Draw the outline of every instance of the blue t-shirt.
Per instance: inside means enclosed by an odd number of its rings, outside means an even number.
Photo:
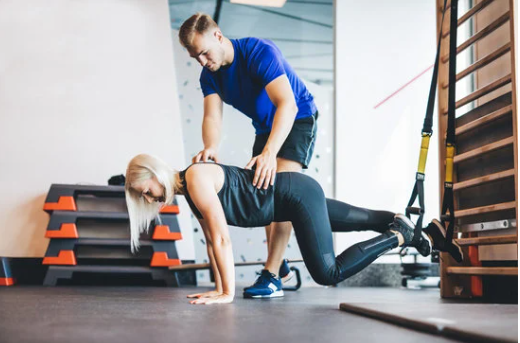
[[[245,38],[237,40],[231,38],[234,50],[234,61],[229,65],[221,68],[214,73],[203,67],[200,78],[201,89],[205,97],[216,92],[224,102],[232,106],[251,118],[257,134],[269,133],[271,130],[276,108],[269,98],[265,88],[269,83],[281,75],[286,74],[292,87],[298,109],[296,119],[308,117],[316,112],[316,107],[312,96],[305,85],[285,59],[276,45],[272,41],[256,38]]]

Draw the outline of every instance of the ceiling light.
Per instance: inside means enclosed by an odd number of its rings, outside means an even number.
[[[283,7],[286,2],[286,0],[230,0],[231,3],[249,5],[261,6],[274,7]]]

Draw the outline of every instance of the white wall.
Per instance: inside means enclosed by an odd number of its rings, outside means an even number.
[[[0,256],[42,257],[48,242],[44,236],[49,217],[42,209],[46,194],[51,183],[82,183],[105,184],[111,175],[123,173],[130,158],[138,153],[144,152],[158,155],[176,168],[183,168],[185,164],[175,73],[170,34],[168,2],[163,0],[126,0],[82,1],[60,0],[45,1],[29,0],[23,1],[5,0],[0,2],[0,177]],[[181,259],[194,259],[194,250],[189,220],[187,205],[183,202],[181,206],[181,223],[185,239],[177,245]]]
[[[419,154],[420,136],[425,113],[432,69],[375,110],[376,105],[433,64],[436,50],[436,14],[434,1],[401,0],[392,1],[380,0],[360,1],[336,1],[336,132],[336,195],[338,199],[359,206],[376,209],[384,209],[396,212],[404,212],[414,184]],[[439,209],[438,180],[438,131],[434,126],[434,136],[430,144],[426,174],[426,209],[425,221],[438,216]],[[360,240],[368,239],[373,234],[363,233],[349,234],[336,234],[336,247],[338,252]],[[433,123],[437,124],[437,108]]]

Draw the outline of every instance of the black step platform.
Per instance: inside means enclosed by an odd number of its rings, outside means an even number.
[[[93,259],[112,259],[116,256],[121,259],[133,260],[137,260],[145,258],[149,261],[149,265],[155,267],[167,267],[181,264],[175,246],[175,242],[169,241],[142,241],[141,245],[143,252],[139,254],[133,255],[130,251],[130,245],[128,240],[124,239],[107,239],[80,238],[76,239],[52,239],[47,249],[43,264],[50,265],[81,265],[82,261],[77,260],[80,258]]]
[[[5,257],[0,257],[0,286],[10,286],[15,285],[16,281],[13,277],[10,266],[10,259]]]
[[[127,212],[82,212],[60,211],[53,211],[47,228],[46,238],[81,238],[81,224],[88,224],[96,226],[106,232],[115,224],[124,224],[126,228],[126,235],[122,237],[118,234],[119,238],[130,238],[129,233],[129,216]],[[142,238],[150,238],[158,240],[178,240],[182,239],[178,222],[176,215],[168,214],[161,214],[158,220],[153,221],[149,230],[149,234]],[[104,235],[100,231],[99,235]]]
[[[131,275],[142,274],[149,275],[154,280],[163,280],[167,286],[179,287],[179,281],[174,273],[169,272],[168,269],[162,268],[131,266],[80,266],[49,266],[44,282],[44,286],[56,286],[60,279],[65,280],[72,280],[76,274],[108,274]]]
[[[107,186],[85,185],[52,184],[46,198],[44,206],[44,210],[49,213],[59,210],[64,211],[82,211],[87,210],[91,211],[100,210],[104,208],[110,208],[122,211],[126,211],[126,206],[124,202],[125,196],[124,186]],[[176,202],[173,204],[165,207],[160,211],[164,213],[179,214],[179,210]],[[85,208],[80,205],[83,203]]]

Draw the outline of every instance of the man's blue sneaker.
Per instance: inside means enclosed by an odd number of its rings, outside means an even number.
[[[290,280],[294,277],[294,273],[290,268],[286,259],[284,259],[280,267],[279,272],[278,274],[283,284],[287,283]]]
[[[282,283],[280,279],[275,277],[274,275],[267,270],[265,268],[255,282],[253,286],[246,288],[243,293],[244,298],[268,298],[283,297],[284,293],[282,289]]]

